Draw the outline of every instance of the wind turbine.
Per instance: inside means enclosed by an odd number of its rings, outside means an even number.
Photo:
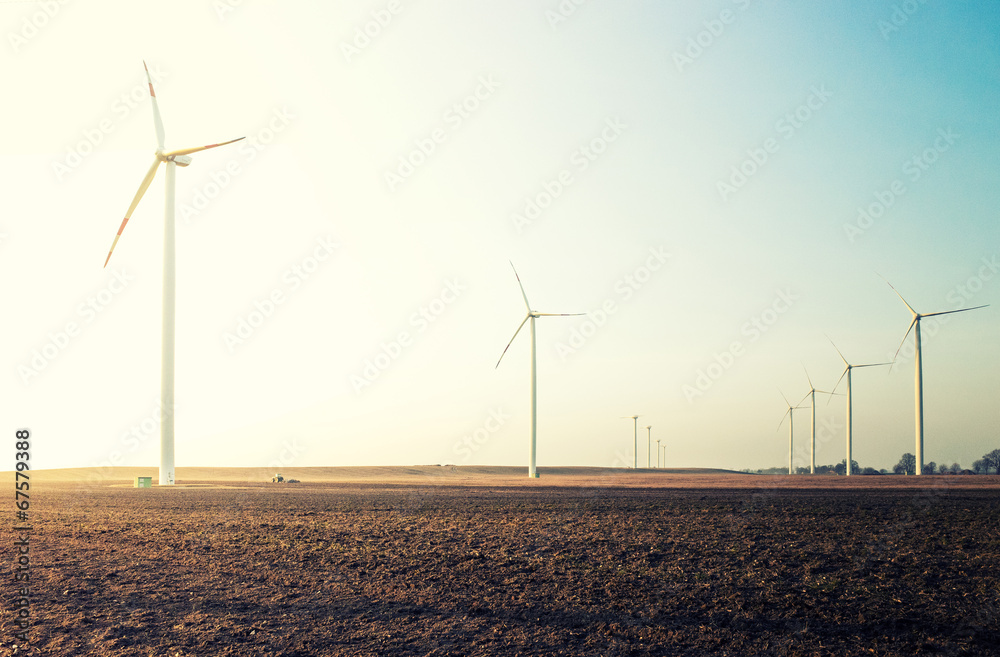
[[[621,419],[633,419],[634,425],[634,458],[633,469],[637,469],[637,419],[640,415],[634,416],[621,416],[620,420]]]
[[[661,466],[660,465],[660,451],[661,449],[660,444],[661,442],[658,438],[657,445],[657,453],[658,459],[657,466],[658,470]]]
[[[834,388],[834,392],[846,375],[847,383],[846,438],[846,452],[847,456],[845,472],[847,476],[851,476],[853,446],[852,437],[852,378],[851,373],[854,368],[890,365],[893,363],[885,362],[881,363],[853,365],[849,363],[830,338],[828,337],[841,358],[845,365],[845,369]]]
[[[789,419],[789,455],[788,474],[793,475],[793,465],[792,461],[793,455],[793,410],[801,409],[806,407],[800,406],[792,406],[779,388],[779,392],[784,400],[788,408],[778,425],[778,429],[780,429],[786,415]]]
[[[804,401],[807,396],[811,401],[810,405],[811,409],[811,423],[810,474],[815,474],[815,429],[816,425],[815,404],[815,395],[818,391],[819,393],[832,395],[837,394],[831,391],[816,390],[812,383],[807,371],[805,372],[810,386],[810,390],[800,402]]]
[[[164,410],[161,426],[159,485],[171,485],[175,484],[174,467],[174,339],[175,315],[175,245],[174,232],[175,166],[187,167],[192,161],[190,154],[236,142],[244,137],[220,143],[171,151],[164,151],[165,134],[150,74],[144,62],[150,92],[157,143],[154,160],[132,201],[119,228],[105,262],[106,267],[127,223],[153,179],[161,162],[166,164],[165,222],[164,233],[161,369],[161,403]]]
[[[923,465],[923,398],[922,375],[922,355],[920,329],[920,320],[927,317],[956,313],[983,308],[989,304],[979,306],[948,311],[921,314],[916,311],[887,280],[883,278],[893,290],[911,313],[913,318],[903,339],[894,357],[894,361],[911,330],[915,329],[915,434],[916,452],[915,457],[916,461],[915,474],[921,476]]]
[[[497,363],[496,369],[515,338],[525,323],[530,321],[530,408],[530,417],[529,469],[528,473],[529,479],[538,477],[536,470],[536,403],[537,399],[536,392],[536,355],[535,318],[546,316],[579,316],[587,313],[540,313],[532,310],[516,270],[511,262],[512,269],[513,269],[527,309],[527,315],[518,327]]]
[[[647,469],[651,467],[651,425],[647,425]]]

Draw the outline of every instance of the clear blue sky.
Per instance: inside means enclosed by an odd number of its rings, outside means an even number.
[[[891,360],[911,318],[879,273],[923,313],[991,303],[924,332],[926,461],[970,463],[1000,444],[1000,293],[998,206],[1000,8],[990,2],[828,2],[778,6],[743,0],[679,4],[584,2],[564,16],[558,2],[249,3],[223,0],[170,7],[146,2],[0,3],[0,82],[6,91],[0,169],[6,182],[0,223],[0,293],[5,305],[2,426],[34,431],[34,468],[157,463],[163,174],[156,179],[127,227],[107,270],[100,265],[156,147],[142,61],[152,70],[169,149],[247,136],[242,143],[196,154],[190,167],[178,170],[177,465],[527,464],[528,340],[521,334],[498,369],[493,367],[525,311],[508,259],[515,264],[536,311],[591,313],[589,317],[538,319],[539,465],[619,465],[632,460],[631,414],[667,445],[669,465],[756,468],[787,463],[787,430],[775,431],[785,409],[778,389],[796,401],[808,391],[803,365],[819,388],[833,387],[843,367],[827,336],[856,363]],[[890,467],[913,446],[913,359],[905,350],[895,367],[855,372],[855,458],[863,465]],[[844,398],[818,404],[818,463],[844,459]],[[796,464],[807,464],[808,411],[796,412]]]

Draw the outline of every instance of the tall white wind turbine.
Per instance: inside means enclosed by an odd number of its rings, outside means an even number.
[[[634,454],[633,469],[637,469],[637,419],[640,415],[634,416],[621,416],[620,420],[621,419],[633,419],[634,425]]]
[[[499,359],[495,368],[499,366],[500,362],[519,332],[526,322],[530,322],[530,424],[529,455],[529,466],[528,475],[530,479],[538,476],[536,470],[536,404],[537,400],[536,389],[536,353],[535,318],[547,316],[579,316],[587,313],[540,313],[532,310],[516,270],[511,262],[512,269],[513,269],[527,309],[527,313],[524,319],[518,327]]]
[[[661,448],[660,445],[661,441],[659,438],[657,441],[657,458],[658,456],[657,466],[658,470],[661,466],[660,465],[660,452]]]
[[[921,476],[923,465],[923,398],[922,375],[922,356],[920,326],[920,320],[927,317],[963,312],[987,307],[988,304],[979,306],[948,311],[921,314],[916,311],[886,279],[886,282],[893,290],[912,314],[912,320],[904,337],[894,357],[894,361],[911,330],[914,330],[915,340],[915,434],[916,452],[915,457],[916,461],[915,474]]]
[[[832,395],[837,393],[830,391],[817,390],[812,383],[807,371],[805,371],[810,386],[810,390],[800,402],[804,401],[806,397],[810,397],[811,421],[810,464],[810,474],[815,474],[815,431],[816,425],[815,402],[815,393],[819,393]]]
[[[846,475],[850,476],[852,472],[853,438],[852,431],[852,370],[855,368],[892,365],[889,362],[853,365],[849,363],[830,338],[831,343],[841,358],[845,365],[845,369],[833,390],[835,392],[841,381],[846,375],[846,380],[847,390],[846,395],[847,399],[846,418]]]
[[[647,469],[651,467],[651,425],[647,425]]]
[[[788,474],[791,475],[794,473],[793,468],[793,411],[799,409],[806,408],[802,406],[792,406],[782,392],[778,390],[788,407],[788,409],[777,426],[779,430],[786,416],[789,418],[789,451]]]
[[[192,161],[190,154],[236,142],[244,137],[220,143],[171,151],[164,151],[165,134],[149,71],[144,62],[150,92],[157,143],[154,160],[132,201],[119,228],[105,262],[106,267],[127,223],[153,179],[161,162],[166,164],[166,178],[163,273],[162,316],[161,402],[164,416],[161,425],[161,441],[159,479],[159,485],[171,485],[175,484],[174,459],[174,338],[175,316],[175,245],[174,232],[175,166],[187,167]]]

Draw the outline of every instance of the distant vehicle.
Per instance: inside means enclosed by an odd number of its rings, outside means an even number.
[[[276,483],[280,483],[284,482],[284,480],[283,476],[279,473],[278,473],[272,478],[272,482]]]

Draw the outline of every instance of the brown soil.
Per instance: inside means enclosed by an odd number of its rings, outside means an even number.
[[[2,611],[0,655],[916,655],[1000,655],[1000,586],[999,477],[926,477],[854,477],[755,477],[747,475],[549,472],[532,482],[519,470],[479,473],[466,470],[398,472],[394,483],[372,484],[369,473],[308,478],[290,469],[282,474],[302,480],[299,484],[246,483],[244,473],[186,482],[181,468],[176,488],[132,489],[121,471],[97,484],[73,482],[80,474],[33,473],[31,505],[31,645],[17,647],[10,604]]]

